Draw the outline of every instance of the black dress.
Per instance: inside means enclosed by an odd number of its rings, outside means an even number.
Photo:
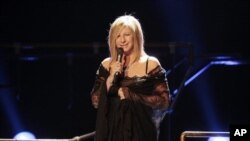
[[[125,77],[119,82],[119,87],[123,87],[126,99],[120,100],[119,96],[117,95],[110,96],[109,92],[107,92],[106,85],[106,80],[109,75],[109,71],[105,69],[101,64],[97,72],[96,79],[94,86],[91,93],[92,103],[97,102],[98,106],[96,124],[96,141],[157,141],[157,133],[158,129],[153,119],[155,119],[154,115],[154,111],[166,111],[169,104],[169,89],[164,69],[158,66],[147,74],[146,76],[140,77]]]

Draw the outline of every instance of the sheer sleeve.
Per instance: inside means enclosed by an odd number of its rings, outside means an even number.
[[[167,83],[162,82],[160,83],[155,84],[152,94],[153,95],[150,95],[142,96],[145,103],[153,108],[161,109],[165,109],[168,108],[168,107],[170,103],[169,96],[170,96],[169,91],[169,89]]]
[[[153,108],[154,109],[167,109],[170,103],[170,93],[168,83],[165,74],[165,70],[159,67],[157,67],[152,72],[151,71],[149,76],[139,80],[133,85],[128,85],[127,87],[123,87],[123,91],[125,95],[125,98],[131,100],[135,101],[139,101]]]
[[[103,87],[106,87],[106,80],[108,76],[108,72],[102,65],[102,63],[96,73],[96,77],[95,80],[94,85],[91,92],[91,97],[92,105],[96,108],[98,108],[100,95],[103,93],[106,93],[104,92],[103,91]]]
[[[160,83],[155,84],[154,88],[151,95],[146,95],[142,93],[139,93],[131,91],[128,87],[123,87],[123,91],[125,95],[125,98],[130,100],[143,102],[144,103],[149,106],[155,109],[164,109],[168,108],[168,107],[170,103],[170,96],[168,87],[167,83],[162,82]]]

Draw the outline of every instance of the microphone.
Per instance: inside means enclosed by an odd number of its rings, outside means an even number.
[[[117,48],[117,61],[122,62],[123,52],[124,52],[123,49],[124,48]],[[116,72],[114,76],[113,84],[117,84],[119,76],[120,76],[120,72]]]
[[[117,61],[122,62],[122,58],[123,54],[124,50],[123,52],[123,48],[117,48]]]

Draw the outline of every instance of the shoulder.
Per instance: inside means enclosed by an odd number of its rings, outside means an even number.
[[[146,56],[142,56],[140,60],[142,61],[140,62],[147,65],[147,72],[149,72],[158,67],[161,67],[161,65],[158,59],[159,58],[157,58],[153,56],[152,56],[144,55]]]
[[[148,56],[148,70],[150,70],[154,69],[158,66],[162,66],[161,65],[159,61],[158,58],[157,58],[153,56]]]
[[[109,57],[108,57],[104,59],[101,63],[102,66],[107,70],[109,70],[110,62],[111,62],[111,58]]]

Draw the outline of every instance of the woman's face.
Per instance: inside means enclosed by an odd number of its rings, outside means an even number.
[[[124,54],[128,54],[132,52],[134,44],[133,38],[133,34],[132,30],[128,27],[124,27],[126,28],[123,28],[117,36],[116,41],[116,47],[121,48],[123,48],[124,52]]]

